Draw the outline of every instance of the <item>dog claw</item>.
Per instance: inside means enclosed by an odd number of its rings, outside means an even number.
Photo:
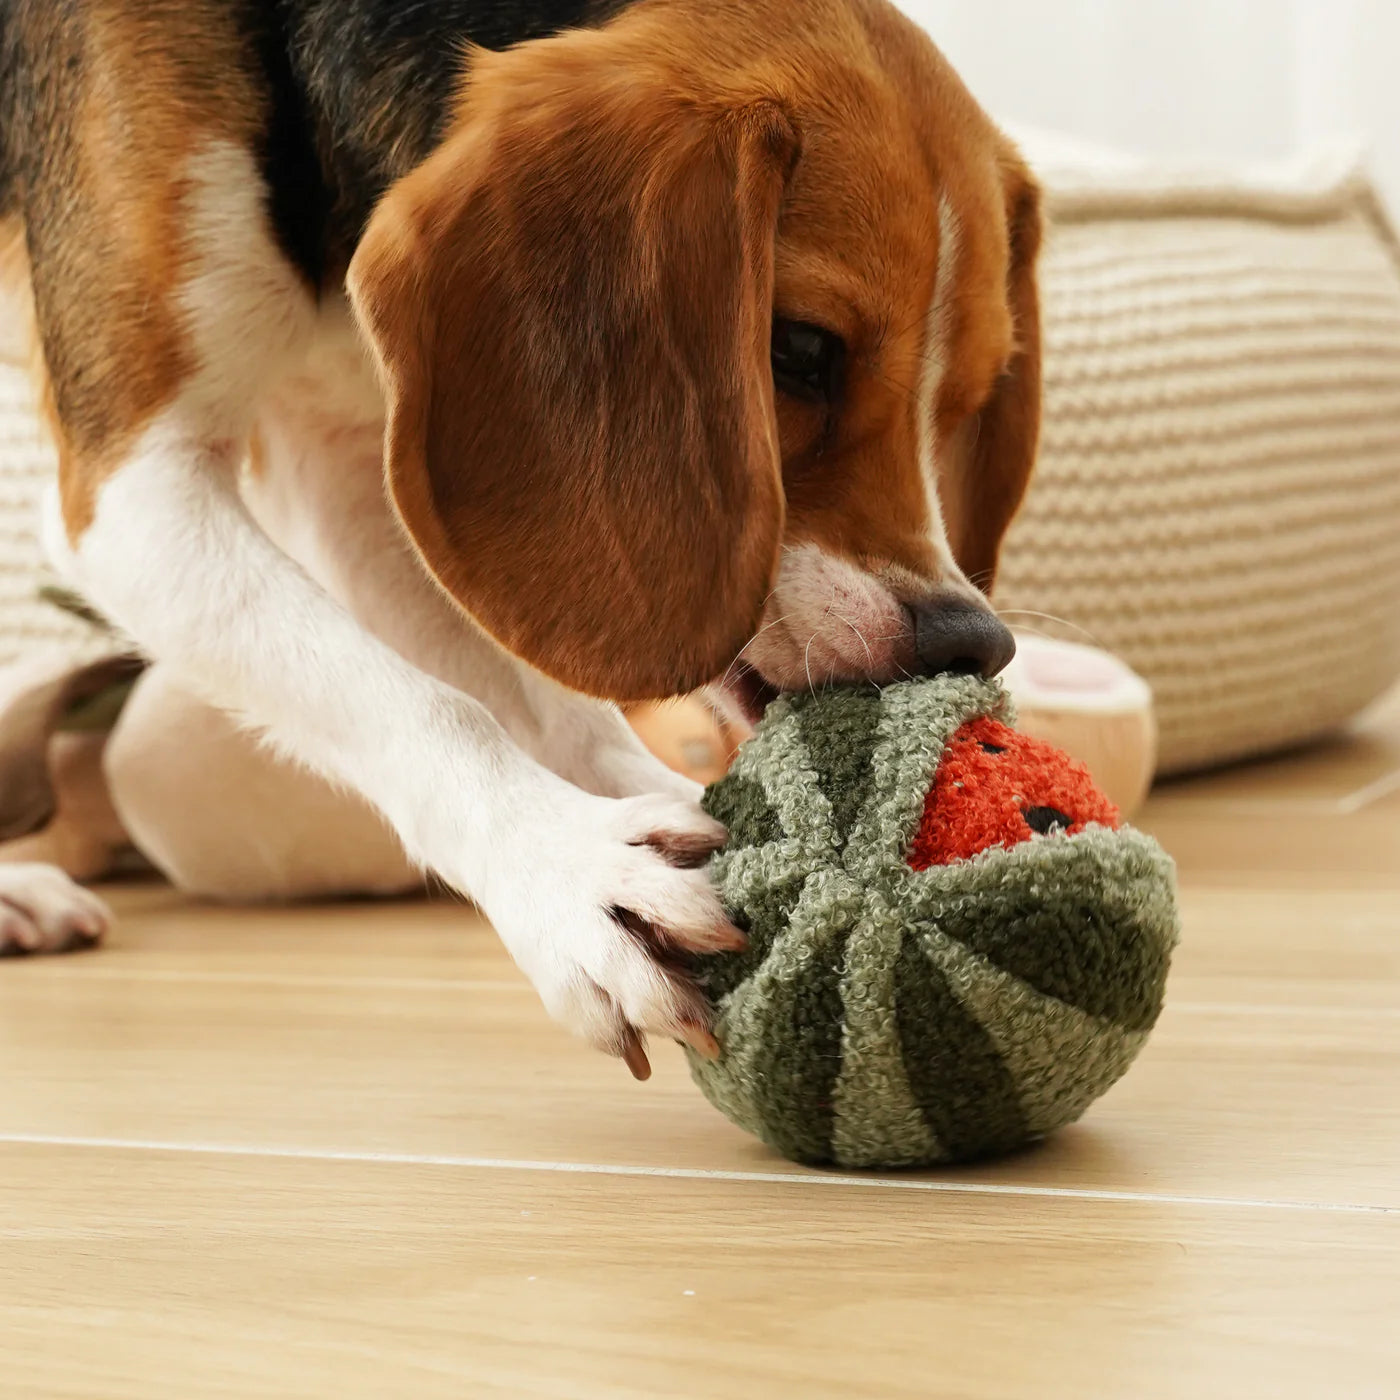
[[[620,1052],[621,1057],[635,1080],[642,1082],[649,1080],[652,1072],[648,1057],[642,1040],[635,1030],[628,1030]]]

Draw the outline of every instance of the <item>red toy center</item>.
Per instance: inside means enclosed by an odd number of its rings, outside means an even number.
[[[1019,733],[994,720],[983,717],[963,725],[949,741],[925,801],[923,818],[906,860],[915,871],[955,863],[996,847],[1008,848],[1053,831],[1072,835],[1095,823],[1117,830],[1122,821],[1120,811],[1098,790],[1085,766],[1049,745]]]

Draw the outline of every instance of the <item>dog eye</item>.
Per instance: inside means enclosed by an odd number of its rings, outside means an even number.
[[[771,335],[771,360],[776,388],[790,396],[812,402],[829,403],[834,399],[839,389],[845,350],[844,342],[836,335],[812,324],[774,318]]]

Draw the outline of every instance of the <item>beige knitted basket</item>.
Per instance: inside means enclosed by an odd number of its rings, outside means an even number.
[[[1157,176],[1136,166],[1046,152],[1043,140],[1022,138],[1049,189],[1052,225],[1043,268],[1046,387],[1044,439],[1037,476],[1006,546],[998,604],[1065,619],[1075,640],[1090,638],[1122,657],[1154,687],[1161,732],[1161,770],[1175,772],[1276,749],[1310,738],[1352,717],[1400,676],[1400,273],[1393,234],[1357,162],[1338,156],[1289,173],[1229,180]]]
[[[45,487],[55,479],[55,453],[44,432],[36,410],[24,313],[17,297],[0,284],[0,667],[45,650],[71,650],[76,658],[88,655],[101,646],[90,627],[39,597],[39,586],[51,577],[46,568],[38,534],[39,505]]]

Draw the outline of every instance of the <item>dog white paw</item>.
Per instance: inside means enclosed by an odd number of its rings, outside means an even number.
[[[55,866],[25,863],[0,866],[0,956],[64,952],[86,947],[102,941],[113,919],[105,903],[80,886]]]
[[[508,878],[496,880],[486,908],[511,953],[534,983],[551,1015],[597,1048],[623,1059],[638,1079],[649,1075],[644,1036],[653,1034],[688,1043],[705,1056],[719,1053],[711,1031],[713,1011],[685,971],[688,955],[743,948],[744,936],[730,922],[704,868],[709,856],[724,843],[725,830],[691,802],[656,794],[624,799],[600,799],[572,791],[561,807],[520,829],[527,839],[511,841]]]

